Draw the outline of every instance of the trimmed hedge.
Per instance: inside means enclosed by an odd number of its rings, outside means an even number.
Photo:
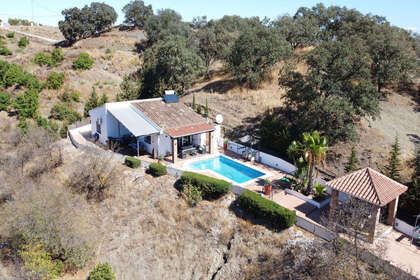
[[[230,188],[230,183],[226,181],[218,179],[201,174],[185,171],[182,175],[180,181],[182,185],[188,185],[188,184],[199,187],[201,189],[204,198],[209,200],[213,199],[217,199],[229,192]]]
[[[128,155],[125,159],[125,164],[129,167],[133,168],[137,168],[141,166],[141,160],[137,158],[129,156]]]
[[[293,225],[296,221],[296,213],[293,211],[283,207],[272,201],[265,198],[254,192],[249,190],[245,190],[240,197],[239,200],[240,207],[247,212],[254,215],[256,217],[266,219],[272,227],[281,230],[288,228]]]
[[[149,166],[149,173],[153,176],[157,177],[162,176],[167,174],[167,171],[166,166],[163,165],[159,163],[151,163]]]

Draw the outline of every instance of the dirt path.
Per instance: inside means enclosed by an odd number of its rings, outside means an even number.
[[[60,42],[57,40],[34,34],[29,33],[16,30],[5,27],[0,27],[3,29],[9,32],[14,32],[22,35],[31,37],[46,41],[53,44]]]

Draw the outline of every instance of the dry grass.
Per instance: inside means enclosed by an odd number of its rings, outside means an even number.
[[[390,91],[387,97],[381,101],[382,114],[377,120],[362,120],[357,128],[360,135],[360,143],[343,143],[331,147],[325,168],[328,173],[339,175],[343,173],[344,165],[350,153],[352,144],[356,145],[360,167],[369,166],[376,169],[382,168],[386,163],[388,153],[396,135],[399,136],[403,162],[411,159],[414,154],[415,145],[420,144],[420,110],[418,110],[418,104],[407,91]],[[232,76],[223,71],[223,65],[219,62],[214,65],[212,70],[213,76],[210,81],[199,81],[182,100],[188,104],[192,104],[192,95],[195,94],[197,104],[204,105],[207,98],[209,106],[210,116],[213,120],[217,114],[222,114],[224,118],[223,126],[228,130],[233,130],[235,135],[240,134],[249,134],[248,130],[255,130],[258,126],[261,115],[267,109],[281,106],[283,102],[284,90],[278,87],[277,77],[282,64],[280,63],[274,67],[269,80],[262,84],[258,90],[251,90],[239,87],[234,81]],[[308,70],[304,63],[298,63],[296,69],[302,73]],[[403,177],[407,179],[411,169],[404,168]],[[296,51],[300,55],[307,53],[311,48],[307,48]]]
[[[37,39],[29,38],[30,44],[24,49],[18,48],[17,43],[22,36],[16,33],[14,39],[6,39],[7,47],[14,52],[12,56],[0,58],[9,62],[18,64],[23,66],[25,71],[32,73],[44,82],[51,71],[66,73],[65,83],[65,87],[81,92],[82,103],[77,105],[75,109],[83,113],[83,104],[88,98],[93,86],[95,86],[99,95],[106,93],[110,101],[114,101],[116,96],[120,91],[119,85],[124,76],[136,71],[140,66],[141,63],[138,54],[134,52],[136,42],[144,39],[143,31],[120,31],[114,30],[99,37],[92,38],[81,40],[71,47],[63,48],[65,59],[60,66],[52,68],[45,66],[39,66],[32,62],[37,52],[51,52],[54,47],[52,44]],[[43,90],[40,96],[40,112],[42,116],[47,117],[51,108],[58,101],[57,97],[62,93],[63,89],[58,90]],[[76,59],[80,52],[86,52],[96,60],[91,70],[83,71],[74,71],[72,68],[72,62]],[[15,29],[60,40],[63,36],[56,36],[60,34],[57,27],[17,27]],[[4,35],[8,32],[0,28],[0,34]]]

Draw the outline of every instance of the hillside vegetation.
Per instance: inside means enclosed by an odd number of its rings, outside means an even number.
[[[185,103],[204,116],[214,120],[217,114],[224,115],[223,132],[225,137],[236,141],[241,136],[250,135],[257,140],[254,146],[290,161],[297,160],[300,171],[309,169],[308,194],[311,190],[315,164],[322,177],[329,178],[343,174],[353,150],[352,169],[370,165],[409,186],[409,195],[402,197],[401,205],[411,212],[416,211],[420,200],[419,175],[420,114],[418,69],[419,37],[391,24],[384,18],[341,7],[317,5],[311,8],[301,7],[294,16],[282,16],[275,19],[245,18],[229,15],[217,20],[198,17],[186,23],[178,12],[168,9],[154,11],[152,6],[136,0],[124,6],[125,20],[121,27],[113,27],[117,15],[111,6],[100,2],[64,10],[58,27],[34,26],[14,26],[0,29],[0,198],[0,243],[6,245],[1,251],[0,276],[27,279],[86,279],[91,271],[105,270],[119,279],[395,279],[396,275],[386,275],[375,264],[367,265],[334,242],[325,242],[293,226],[287,230],[275,231],[265,221],[246,216],[232,192],[212,201],[198,199],[188,202],[172,177],[165,175],[156,178],[146,174],[143,168],[131,169],[113,160],[77,150],[66,137],[68,126],[87,117],[89,110],[107,102],[162,96],[165,89],[175,89]],[[318,139],[323,152],[303,158],[302,135]],[[57,45],[29,34],[57,40]],[[295,157],[290,147],[300,147],[299,157]]]

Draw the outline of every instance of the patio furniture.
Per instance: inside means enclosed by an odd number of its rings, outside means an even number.
[[[206,152],[206,145],[202,145],[198,147],[198,150],[200,154],[205,154]]]

